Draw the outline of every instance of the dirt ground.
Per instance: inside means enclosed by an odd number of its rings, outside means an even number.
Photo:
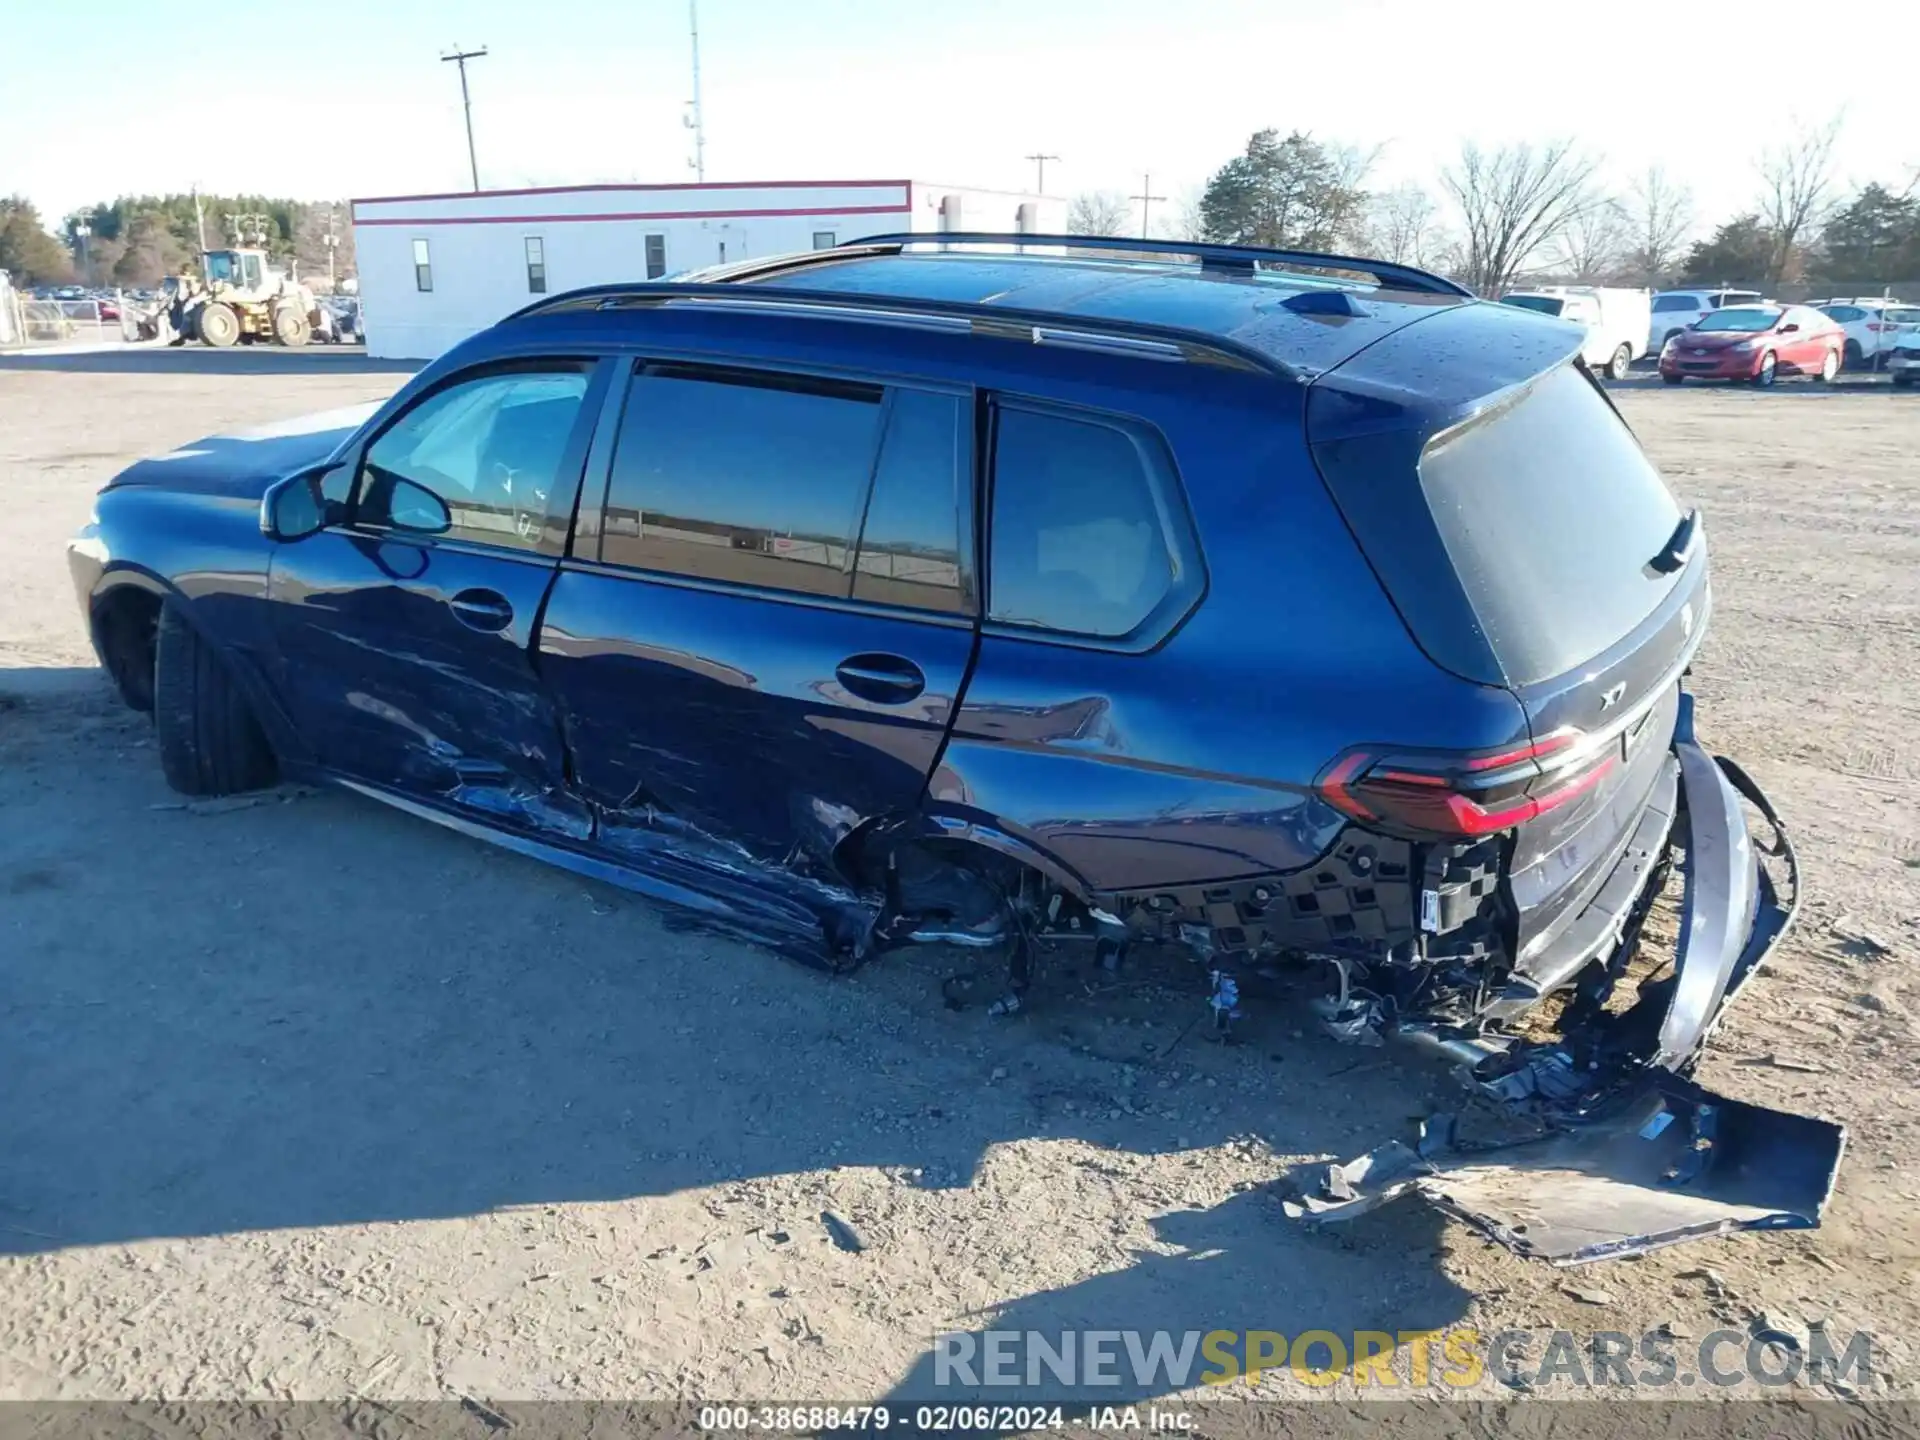
[[[1281,1006],[1256,1007],[1237,1047],[1207,1042],[1200,976],[1150,964],[1110,982],[1058,967],[1029,1011],[1009,1020],[942,1008],[938,982],[959,960],[923,952],[834,981],[752,948],[673,927],[647,904],[340,793],[280,794],[244,807],[183,807],[163,784],[146,723],[111,699],[87,648],[61,547],[121,465],[209,432],[384,395],[405,378],[357,359],[185,354],[0,362],[0,1372],[0,1398],[861,1398],[926,1393],[932,1334],[953,1329],[1413,1330],[1462,1325],[1704,1334],[1757,1322],[1873,1332],[1877,1384],[1908,1392],[1919,1305],[1914,962],[1920,935],[1920,400],[1879,385],[1747,392],[1627,384],[1617,399],[1679,491],[1704,509],[1715,560],[1716,615],[1695,679],[1706,739],[1753,771],[1794,827],[1812,897],[1801,926],[1719,1035],[1702,1076],[1730,1095],[1831,1114],[1852,1129],[1838,1193],[1821,1231],[1707,1241],[1580,1272],[1525,1263],[1410,1200],[1334,1233],[1306,1231],[1283,1215],[1276,1180],[1295,1164],[1353,1154],[1459,1099],[1445,1071],[1390,1052],[1341,1049]]]

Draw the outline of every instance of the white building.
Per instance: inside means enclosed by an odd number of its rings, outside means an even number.
[[[373,198],[353,201],[354,234],[363,317],[371,356],[427,359],[542,295],[595,284],[658,279],[717,263],[830,246],[879,232],[959,230],[1058,234],[1065,229],[1064,201],[1057,198],[901,180],[586,186]]]

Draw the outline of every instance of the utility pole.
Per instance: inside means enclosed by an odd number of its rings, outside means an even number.
[[[689,0],[689,16],[692,64],[692,98],[687,123],[693,134],[694,151],[693,162],[697,181],[704,183],[704,120],[702,103],[698,24],[698,0]]]
[[[1152,194],[1150,174],[1143,174],[1143,185],[1141,194],[1128,197],[1129,199],[1138,201],[1142,204],[1141,235],[1143,239],[1150,238],[1149,220],[1151,203],[1164,200],[1168,197]]]
[[[474,50],[461,51],[456,41],[454,51],[442,53],[441,61],[457,63],[459,71],[473,191],[477,193],[480,189],[473,133],[470,96],[466,71],[466,63],[469,59],[484,57],[488,52],[484,46]]]
[[[83,211],[78,214],[74,227],[74,232],[78,243],[82,283],[91,283],[88,253],[88,237],[91,232],[92,211]]]
[[[336,291],[335,252],[338,240],[335,230],[335,224],[337,213],[337,206],[329,206],[327,230],[324,240],[327,253],[328,273],[328,290],[330,295]]]
[[[1030,154],[1023,158],[1035,162],[1037,167],[1037,174],[1036,193],[1045,195],[1044,178],[1045,164],[1049,161],[1060,162],[1061,158],[1057,155],[1047,154]]]

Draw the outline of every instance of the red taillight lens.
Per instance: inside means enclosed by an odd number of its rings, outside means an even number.
[[[1589,756],[1581,754],[1586,737],[1570,729],[1526,745],[1480,754],[1440,754],[1365,747],[1345,752],[1324,770],[1316,786],[1323,798],[1344,813],[1366,823],[1425,836],[1477,838],[1513,828],[1581,797],[1602,782],[1618,761],[1617,747],[1601,747]]]

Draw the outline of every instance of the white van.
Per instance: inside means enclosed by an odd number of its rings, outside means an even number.
[[[1617,380],[1626,378],[1630,364],[1647,353],[1651,326],[1651,297],[1648,291],[1613,287],[1557,286],[1509,292],[1501,297],[1501,303],[1529,309],[1585,325],[1588,333],[1581,355],[1590,368]]]
[[[1672,336],[1687,328],[1714,311],[1727,306],[1741,306],[1762,303],[1763,297],[1759,291],[1739,289],[1688,289],[1659,292],[1652,297],[1647,349],[1657,354]]]

